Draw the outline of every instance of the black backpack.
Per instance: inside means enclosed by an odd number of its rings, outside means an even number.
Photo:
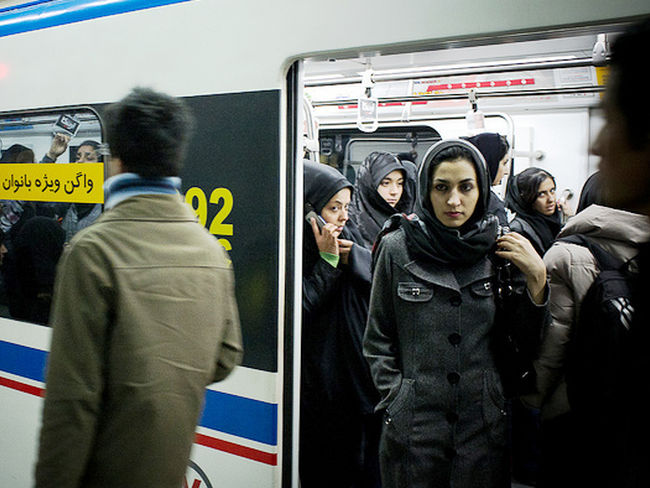
[[[591,240],[581,235],[572,235],[559,240],[580,245],[589,249],[595,260],[600,271],[593,283],[587,291],[581,305],[577,323],[573,326],[567,351],[566,372],[567,395],[572,411],[589,418],[596,423],[608,422],[614,409],[620,400],[620,375],[633,314],[631,286],[631,276],[628,270],[628,264],[615,257]]]

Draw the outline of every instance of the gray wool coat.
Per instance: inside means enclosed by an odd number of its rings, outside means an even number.
[[[370,364],[373,379],[382,397],[376,409],[385,413],[380,445],[380,457],[383,488],[464,487],[487,487],[510,486],[506,438],[506,408],[501,382],[489,344],[496,308],[494,296],[495,268],[487,257],[471,267],[455,269],[411,260],[408,255],[404,232],[400,229],[385,236],[382,241],[374,273],[369,316],[364,342],[364,353]],[[521,286],[517,302],[521,313],[542,328],[546,315],[546,304],[536,306]]]

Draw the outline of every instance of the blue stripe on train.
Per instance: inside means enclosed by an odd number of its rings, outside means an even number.
[[[0,37],[26,32],[108,16],[190,1],[191,0],[105,0],[101,1],[93,0],[54,0],[45,2],[28,2],[23,6],[0,10]]]
[[[203,427],[270,445],[277,445],[277,405],[257,400],[210,390],[206,390],[206,394],[204,411],[199,425]],[[0,370],[19,376],[37,381],[45,382],[45,369],[48,352],[4,341],[0,341]]]
[[[270,445],[277,445],[277,405],[247,398],[210,390],[206,390],[206,402],[200,426],[253,440]]]
[[[44,381],[45,368],[47,356],[47,352],[7,342],[0,341],[0,371],[5,371],[12,374],[33,380],[40,381]]]

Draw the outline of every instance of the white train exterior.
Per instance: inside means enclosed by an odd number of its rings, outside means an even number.
[[[513,43],[526,36],[539,37],[592,26],[610,26],[650,14],[650,4],[641,0],[621,2],[594,0],[524,2],[520,0],[390,1],[361,2],[294,0],[275,2],[218,2],[214,0],[48,0],[27,2],[0,2],[0,122],[0,138],[5,148],[31,130],[29,143],[39,159],[48,147],[50,134],[27,124],[82,108],[100,116],[103,106],[124,96],[133,86],[146,86],[185,98],[196,116],[197,125],[183,175],[183,192],[230,251],[235,268],[245,347],[244,363],[225,382],[210,386],[186,478],[187,487],[297,487],[297,443],[300,348],[302,199],[303,59],[323,60],[492,45],[498,57],[498,42]],[[0,487],[27,487],[32,485],[44,388],[44,372],[51,333],[50,328],[0,317]],[[574,151],[583,159],[577,170],[566,172],[567,185],[573,187],[593,169],[587,146],[594,123],[560,107],[546,125],[584,123],[584,139]],[[442,136],[457,135],[460,130],[450,118],[440,125]],[[92,129],[101,137],[101,121]],[[508,124],[495,126],[507,132]],[[536,116],[519,112],[515,117]]]

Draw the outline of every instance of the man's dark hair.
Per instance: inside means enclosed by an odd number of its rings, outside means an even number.
[[[614,98],[614,102],[618,107],[626,122],[629,142],[633,148],[640,150],[650,146],[650,118],[648,114],[650,110],[649,98],[640,93],[639,81],[646,78],[647,65],[643,61],[647,56],[647,52],[650,45],[650,16],[630,27],[613,43],[611,60],[613,88],[610,92]]]
[[[127,171],[146,177],[178,176],[189,137],[193,120],[188,108],[182,100],[147,88],[135,88],[129,95],[106,109],[104,117],[107,139],[112,156],[119,158]]]

